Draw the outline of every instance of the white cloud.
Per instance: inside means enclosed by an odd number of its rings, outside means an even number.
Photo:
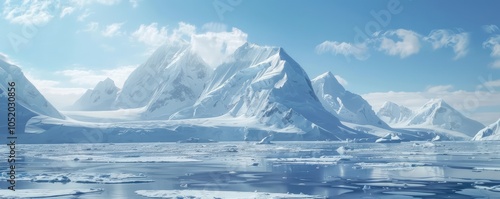
[[[485,32],[490,34],[499,31],[499,30],[498,26],[494,25],[483,25],[482,28]]]
[[[493,80],[485,82],[482,84],[484,87],[488,87],[492,88],[496,87],[500,87],[500,79],[498,80]]]
[[[174,41],[182,40],[186,40],[189,41],[192,35],[194,35],[196,32],[196,27],[190,24],[184,23],[185,22],[181,22],[179,23],[178,24],[178,28],[174,29],[172,34],[173,35],[169,36],[169,40]]]
[[[204,24],[201,29],[204,31],[211,32],[222,32],[227,31],[227,26],[225,24],[216,22],[211,22]]]
[[[324,42],[316,46],[316,51],[319,53],[331,52],[331,53],[336,55],[340,54],[346,57],[354,56],[356,59],[361,60],[365,60],[369,57],[367,44],[366,43],[358,44],[353,44],[344,42],[330,41],[324,41]]]
[[[106,5],[109,6],[119,4],[122,0],[73,0],[63,1],[59,0],[55,1],[47,0],[5,0],[2,7],[2,17],[6,20],[11,23],[25,25],[44,25],[50,21],[56,16],[60,18],[70,15],[77,10],[83,10],[76,19],[79,21],[83,21],[92,14],[89,9],[84,7],[94,4]],[[133,1],[137,0],[130,0]]]
[[[133,8],[139,7],[138,6],[138,2],[139,4],[138,0],[129,0],[129,1]]]
[[[452,85],[437,85],[439,86],[435,86],[429,87],[425,90],[430,93],[438,93],[447,92],[454,88],[453,87]]]
[[[64,18],[67,14],[68,15],[72,14],[75,10],[75,8],[73,7],[65,7],[62,11],[60,15],[60,18]]]
[[[500,68],[500,35],[496,35],[492,37],[491,37],[486,41],[483,43],[483,47],[491,49],[491,51],[490,56],[497,59],[490,65],[494,68]]]
[[[115,5],[120,3],[122,1],[120,0],[71,0],[72,3],[80,7],[81,7],[96,3],[98,4],[105,5]]]
[[[191,45],[191,50],[196,53],[210,66],[216,66],[220,64],[239,47],[245,43],[246,43],[248,35],[242,31],[234,27],[231,31],[197,33],[195,26],[186,23],[180,22],[177,28],[170,31],[165,27],[159,28],[157,23],[153,23],[149,25],[142,24],[136,31],[132,33],[132,38],[137,41],[145,44],[151,48],[156,48],[167,41],[174,42],[189,42]]]
[[[380,45],[379,50],[384,52],[389,55],[398,55],[402,58],[404,58],[414,54],[418,53],[421,47],[419,39],[420,35],[417,33],[410,30],[400,29],[396,30],[388,31],[382,34],[378,34],[381,36],[380,41]],[[388,38],[390,36],[395,36],[399,39],[398,41]]]
[[[84,30],[84,31],[89,32],[94,32],[98,30],[99,28],[99,23],[95,22],[91,22],[87,24],[85,29]]]
[[[342,77],[338,75],[334,75],[334,76],[340,84],[344,87],[346,87],[348,84],[348,82]]]
[[[20,1],[14,1],[6,0],[3,5],[3,10],[2,14],[5,19],[11,23],[26,25],[32,24],[37,25],[43,25],[49,22],[53,17],[52,13],[56,6],[56,2],[52,1],[37,0],[27,1],[28,0]]]
[[[138,41],[152,47],[157,47],[164,43],[167,39],[167,31],[166,27],[162,27],[159,29],[157,23],[152,23],[149,25],[143,25],[145,24],[140,25],[139,29],[132,33],[132,38],[133,38]]]
[[[84,20],[92,14],[89,9],[85,9],[85,11],[77,17],[77,20],[80,21],[86,21]]]
[[[39,79],[29,72],[24,72],[26,77],[41,93],[52,105],[59,109],[72,105],[86,90],[85,88],[73,87],[63,87],[63,83],[59,81]]]
[[[199,34],[192,35],[191,40],[192,50],[198,54],[208,65],[214,67],[222,63],[230,55],[238,48],[247,42],[248,35],[242,31],[236,28],[232,28],[232,32],[210,32]]]
[[[24,73],[27,78],[56,108],[63,109],[71,105],[89,89],[94,88],[97,83],[109,77],[114,81],[117,87],[122,88],[124,83],[128,77],[138,65],[130,65],[128,66],[120,66],[115,68],[109,69],[92,70],[83,68],[70,70],[56,71],[54,74],[59,76],[57,81],[44,79],[37,77],[36,72],[28,70],[24,70]]]
[[[500,57],[500,35],[496,35],[496,36],[491,37],[486,41],[483,43],[483,47],[486,48],[490,48],[492,51],[490,55],[493,57]]]
[[[95,2],[105,5],[115,5],[121,2],[121,0],[95,0]]]
[[[102,35],[106,37],[112,37],[116,36],[121,35],[124,33],[120,32],[121,26],[125,23],[114,23],[107,26],[106,26],[105,30],[102,31]]]
[[[81,86],[85,88],[93,88],[99,82],[109,77],[114,80],[117,87],[121,88],[126,80],[130,74],[138,66],[134,66],[122,66],[112,69],[95,70],[87,69],[73,69],[69,70],[57,71],[56,74],[62,75],[68,78],[70,82],[76,85]]]
[[[428,36],[424,38],[424,40],[430,42],[435,50],[436,49],[437,49],[445,47],[452,47],[456,55],[454,59],[457,59],[462,57],[466,55],[467,53],[467,48],[469,41],[469,37],[468,33],[454,33],[453,31],[442,29],[438,29],[440,30],[433,30]]]
[[[494,123],[495,122],[500,118],[500,114],[497,112],[478,112],[476,113],[472,113],[468,116],[470,116],[470,118],[474,118],[476,120],[481,122],[485,125],[489,125]]]

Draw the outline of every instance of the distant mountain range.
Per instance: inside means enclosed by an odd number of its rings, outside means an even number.
[[[8,80],[13,78],[22,90],[19,95],[23,122],[27,125],[26,133],[32,133],[27,142],[72,142],[85,137],[84,132],[98,132],[102,135],[98,142],[161,141],[176,141],[192,137],[217,140],[250,140],[259,141],[266,137],[276,140],[342,140],[373,141],[388,134],[408,140],[428,140],[437,135],[453,139],[471,139],[484,125],[465,117],[442,100],[432,100],[416,111],[388,102],[376,114],[368,102],[358,95],[348,91],[340,84],[331,72],[324,73],[311,81],[301,66],[290,57],[282,48],[262,46],[247,43],[240,47],[220,65],[214,68],[205,63],[203,59],[192,50],[192,46],[186,41],[170,41],[156,50],[148,60],[137,68],[129,77],[121,90],[108,78],[98,83],[94,89],[89,89],[72,107],[73,111],[62,112],[69,117],[64,116],[51,105],[24,76],[19,68],[6,62],[1,62],[0,76]],[[4,99],[6,86],[4,82],[0,88],[0,96]]]
[[[396,104],[391,102],[386,102],[378,112],[377,115],[388,123],[395,127],[399,127],[428,128],[432,129],[436,128],[463,133],[465,136],[473,137],[480,129],[484,128],[484,125],[476,121],[466,117],[441,99],[432,99],[417,110],[413,111],[408,108]]]

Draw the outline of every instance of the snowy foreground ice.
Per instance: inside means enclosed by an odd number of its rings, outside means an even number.
[[[238,198],[250,199],[257,198],[500,198],[500,145],[496,142],[423,142],[377,143],[317,142],[275,142],[268,144],[257,144],[249,142],[221,142],[217,143],[138,143],[116,144],[54,144],[18,145],[18,159],[16,167],[16,192],[7,190],[9,178],[6,161],[1,162],[0,186],[4,187],[0,192],[0,198],[73,198],[86,199],[109,198],[223,198],[227,199]],[[1,152],[6,155],[6,147],[1,147]]]

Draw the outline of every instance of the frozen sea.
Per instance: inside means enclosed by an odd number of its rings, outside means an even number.
[[[47,144],[17,145],[16,195],[8,189],[7,161],[2,161],[0,165],[2,169],[0,198],[33,198],[37,197],[93,199],[100,198],[297,198],[500,198],[500,142],[426,142],[380,143],[314,142],[275,142],[263,145],[247,142],[221,142],[217,143],[147,143],[93,144]],[[7,146],[0,148],[6,159]]]

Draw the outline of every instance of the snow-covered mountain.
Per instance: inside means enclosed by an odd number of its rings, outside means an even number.
[[[413,128],[422,131],[428,130],[434,132],[442,132],[446,134],[445,136],[449,136],[462,139],[469,139],[475,135],[480,129],[484,128],[484,125],[476,121],[466,117],[441,99],[432,99],[417,110],[413,111],[403,106],[401,106],[391,102],[386,102],[378,112],[377,115],[394,127],[403,128]]]
[[[162,76],[165,75],[165,71],[171,64],[174,61],[180,57],[181,53],[190,46],[187,42],[180,41],[178,42],[168,42],[157,49],[146,62],[141,65],[135,70],[132,72],[125,82],[121,92],[120,92],[114,105],[117,108],[138,108],[146,106],[151,102],[152,96],[156,94],[165,83],[165,78]]]
[[[183,109],[193,106],[200,96],[207,83],[208,80],[213,71],[200,57],[192,52],[190,48],[188,48],[179,53],[179,58],[175,59],[163,72],[163,82],[157,91],[153,96],[144,113],[144,117],[150,119],[168,119],[173,114]]]
[[[193,53],[191,46],[185,42],[180,41],[176,42],[169,42],[162,46],[143,64],[136,69],[126,81],[122,90],[114,104],[116,108],[135,108],[144,107],[145,109],[142,115],[144,119],[168,119],[171,115],[184,108],[192,106],[198,99],[213,71],[197,54]]]
[[[480,129],[484,128],[484,125],[476,121],[466,117],[446,103],[443,99],[432,99],[420,108],[411,119],[407,123],[408,126],[420,125],[424,125],[435,126],[444,129],[463,133],[468,136],[473,137]]]
[[[178,42],[164,44],[143,64],[130,75],[112,107],[120,110],[101,111],[97,114],[78,115],[86,112],[71,112],[73,118],[79,118],[83,121],[70,120],[72,121],[48,120],[41,118],[31,121],[36,132],[44,132],[50,138],[63,132],[73,135],[69,141],[63,137],[51,138],[48,142],[73,142],[86,137],[85,132],[96,132],[102,139],[98,142],[159,141],[176,141],[195,137],[201,139],[226,140],[249,140],[258,141],[270,135],[276,140],[323,140],[368,139],[374,141],[376,136],[352,129],[344,125],[333,115],[324,108],[314,92],[309,78],[305,72],[282,48],[260,46],[247,43],[238,48],[227,60],[215,68],[211,68],[193,51],[188,43]],[[37,142],[46,138],[40,134],[38,138],[30,137],[29,142]],[[113,114],[127,115],[123,117],[109,118]]]
[[[377,113],[377,116],[385,122],[390,125],[395,125],[404,123],[408,121],[412,118],[414,114],[412,110],[404,106],[399,105],[392,102],[386,101]]]
[[[494,123],[482,129],[474,136],[472,140],[478,141],[487,140],[500,140],[500,119]]]
[[[72,109],[77,110],[89,111],[98,110],[107,110],[111,109],[112,105],[115,101],[120,90],[110,78],[106,78],[105,80],[101,81],[96,85],[94,89],[89,89],[73,104]]]
[[[370,104],[359,95],[349,92],[342,86],[331,72],[327,72],[321,75],[320,75],[312,80],[312,84],[316,95],[319,99],[322,105],[331,113],[342,121],[364,125],[371,125],[384,128],[390,127],[376,115]]]
[[[7,121],[7,103],[8,93],[8,89],[9,87],[8,82],[15,82],[16,110],[16,120],[18,132],[24,132],[24,126],[30,118],[41,115],[61,119],[66,118],[50,104],[30,81],[25,77],[20,68],[4,60],[0,59],[0,79],[3,79],[0,83],[0,101],[3,101],[0,104],[0,121]],[[6,122],[1,122],[0,126],[6,125]]]
[[[194,105],[186,108],[169,117],[174,120],[197,118],[205,118],[225,116],[246,118],[256,120],[263,124],[280,128],[299,128],[306,136],[321,137],[321,133],[326,133],[328,138],[336,138],[341,139],[362,137],[368,135],[360,134],[342,125],[337,118],[325,110],[314,93],[310,80],[305,72],[282,48],[270,47],[264,47],[247,43],[242,46],[231,56],[227,62],[217,67],[209,80],[199,98]]]

